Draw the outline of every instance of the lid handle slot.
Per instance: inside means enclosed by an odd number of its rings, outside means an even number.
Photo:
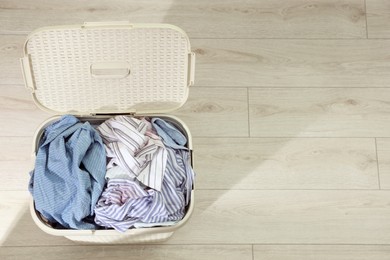
[[[111,78],[124,78],[130,75],[130,65],[126,62],[98,62],[90,65],[90,72],[92,76],[93,77],[98,78],[102,78],[106,79]]]

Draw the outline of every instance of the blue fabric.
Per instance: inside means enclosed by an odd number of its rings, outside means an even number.
[[[160,118],[153,118],[151,121],[152,125],[157,132],[159,136],[163,139],[165,145],[174,149],[182,149],[189,150],[185,146],[187,142],[187,140],[185,136],[177,129],[174,126]]]
[[[82,123],[76,118],[70,115],[65,115],[60,119],[47,127],[41,140],[36,159],[35,168],[31,174],[29,189],[33,196],[35,204],[35,208],[47,219],[53,223],[60,223],[64,228],[83,229],[94,229],[98,226],[91,221],[95,205],[104,188],[105,183],[106,163],[106,156],[104,146],[101,138],[97,132],[88,122]]]
[[[183,135],[181,131],[171,124],[172,123],[167,122],[160,118],[152,118],[151,123],[154,128],[158,134],[163,140],[164,145],[171,148],[175,151],[176,155],[176,159],[181,161],[181,165],[186,173],[187,177],[181,185],[181,190],[184,192],[186,200],[186,206],[189,202],[192,188],[192,186],[195,180],[195,174],[189,162],[190,160],[190,154],[187,147],[185,146],[187,143],[187,138]]]

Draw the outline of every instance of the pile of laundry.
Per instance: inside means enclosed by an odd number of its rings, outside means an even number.
[[[40,142],[36,157],[35,167],[31,174],[29,189],[34,199],[35,209],[55,228],[92,229],[113,228],[122,232],[132,228],[174,225],[184,217],[186,207],[190,202],[194,179],[194,173],[190,163],[190,154],[187,145],[187,139],[175,126],[160,118],[138,118],[126,116],[117,116],[109,119],[97,126],[93,126],[88,122],[83,122],[71,115],[66,115],[47,127]]]

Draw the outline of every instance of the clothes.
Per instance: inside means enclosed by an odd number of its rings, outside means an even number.
[[[178,223],[178,221],[166,221],[168,222],[151,223],[144,223],[138,222],[134,224],[134,228],[149,228],[158,226],[159,227],[163,227],[172,226]]]
[[[176,150],[176,159],[181,162],[182,166],[187,174],[188,178],[186,178],[186,183],[181,185],[181,189],[185,191],[186,197],[186,205],[188,204],[190,199],[192,187],[194,181],[195,175],[191,166],[189,163],[190,159],[190,155],[186,146],[187,140],[185,136],[169,122],[167,122],[160,118],[152,118],[151,122],[157,133],[163,140],[163,144]]]
[[[133,182],[136,178],[136,176],[130,173],[118,166],[114,166],[108,170],[107,171],[105,176],[106,180],[113,179],[126,179],[133,180]]]
[[[41,140],[36,158],[35,168],[31,173],[29,189],[33,196],[35,204],[35,208],[47,219],[51,222],[56,222],[66,228],[83,229],[95,229],[96,225],[92,222],[88,222],[87,218],[92,216],[94,207],[105,185],[106,162],[106,157],[103,143],[101,138],[88,122],[82,123],[76,118],[70,115],[65,115],[58,120],[47,127]]]
[[[187,147],[185,147],[187,140],[185,136],[177,129],[171,124],[159,118],[152,118],[151,122],[153,127],[154,127],[160,137],[162,138],[165,145],[175,149],[183,149],[187,150]]]
[[[186,195],[188,190],[192,190],[192,171],[188,171],[183,162],[184,158],[172,148],[167,148],[167,166],[162,185],[161,192],[151,189],[145,189],[139,185],[137,180],[133,181],[128,179],[109,179],[107,186],[97,204],[95,210],[95,222],[101,226],[112,227],[119,231],[123,232],[134,225],[143,225],[140,223],[156,223],[157,226],[164,222],[181,220],[184,216],[185,212],[185,208],[190,198]]]
[[[193,186],[194,182],[195,174],[190,164],[189,163],[190,159],[190,155],[188,151],[184,150],[176,150],[172,149],[175,153],[176,160],[177,162],[184,171],[187,178],[184,179],[181,183],[179,181],[180,185],[180,189],[184,194],[185,201],[185,205],[188,205],[190,201],[191,197],[191,193]]]
[[[152,127],[150,123],[144,119],[140,120],[135,118],[124,116],[117,116],[106,121],[97,128],[103,139],[106,149],[107,156],[109,159],[107,170],[115,166],[119,166],[127,171],[131,175],[135,175],[139,181],[145,185],[158,191],[161,191],[162,182],[166,166],[167,154],[165,147],[160,138],[152,131]]]

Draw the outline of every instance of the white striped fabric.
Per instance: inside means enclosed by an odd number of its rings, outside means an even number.
[[[161,223],[163,224],[169,221],[177,221],[183,219],[185,212],[185,207],[190,200],[189,193],[192,189],[192,185],[194,177],[194,173],[187,160],[189,155],[187,151],[181,150],[175,150],[171,148],[167,148],[167,165],[162,185],[161,192],[151,189],[145,189],[140,186],[137,180],[121,179],[110,179],[95,208],[95,221],[98,225],[115,228],[117,230],[123,232],[129,228],[136,226],[143,225],[140,223],[153,223],[157,226]]]
[[[166,167],[167,157],[167,153],[164,145],[160,137],[153,132],[151,124],[147,120],[124,116],[117,116],[109,119],[99,126],[97,128],[102,138],[106,148],[107,157],[109,158],[107,169],[115,166],[119,166],[128,172],[132,176],[136,176],[139,181],[145,185],[160,192]]]

